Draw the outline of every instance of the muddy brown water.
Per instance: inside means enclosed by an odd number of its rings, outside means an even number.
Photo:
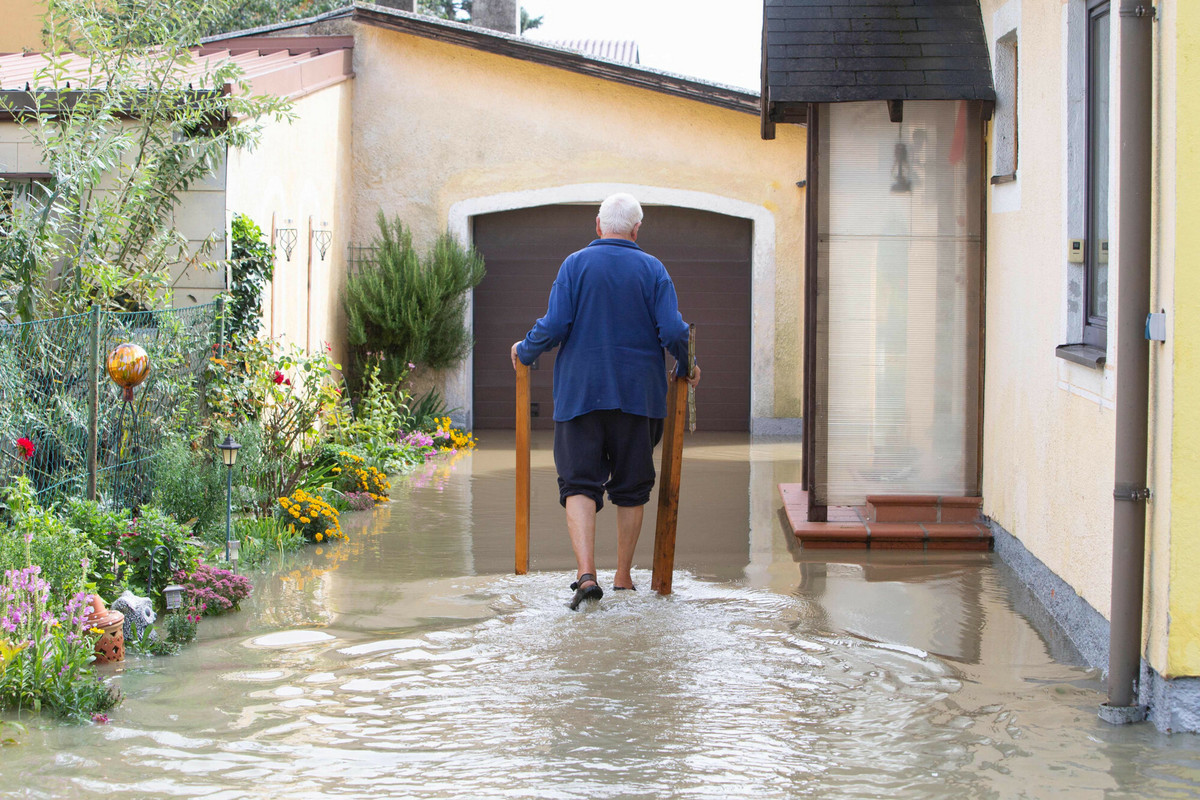
[[[1103,686],[1062,637],[1032,624],[1039,610],[1011,573],[991,554],[803,553],[790,548],[779,517],[776,483],[798,480],[797,443],[700,434],[687,440],[674,595],[665,599],[648,591],[653,520],[647,520],[636,563],[641,592],[611,593],[581,614],[566,610],[573,564],[562,525],[546,436],[535,434],[532,574],[512,576],[512,434],[483,432],[481,450],[397,480],[392,503],[349,520],[350,543],[304,551],[256,581],[256,592],[240,613],[203,622],[199,641],[175,659],[132,658],[111,674],[127,696],[107,725],[76,726],[34,721],[19,746],[0,749],[0,795],[21,797],[726,798],[1197,797],[1200,793],[1200,736],[1163,736],[1147,725],[1113,728],[1095,717]],[[611,585],[615,539],[614,514],[602,512],[598,536],[602,585]]]

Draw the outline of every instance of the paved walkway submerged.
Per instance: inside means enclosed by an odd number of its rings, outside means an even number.
[[[652,524],[648,519],[636,562],[640,592],[612,593],[579,614],[566,610],[572,571],[546,436],[535,435],[531,575],[512,576],[512,434],[480,432],[481,450],[396,480],[393,502],[349,522],[350,543],[308,550],[256,582],[256,593],[239,614],[204,622],[200,641],[175,659],[131,659],[117,677],[127,697],[106,726],[35,725],[19,746],[0,751],[0,796],[552,798],[1193,797],[1200,793],[1200,738],[1160,735],[1150,726],[1110,728],[1095,717],[1103,686],[1060,637],[1032,625],[1038,609],[993,553],[796,551],[780,515],[777,484],[798,481],[797,443],[700,434],[686,441],[674,594],[666,599],[648,591]],[[604,511],[598,537],[601,585],[611,585],[615,539],[614,514]]]

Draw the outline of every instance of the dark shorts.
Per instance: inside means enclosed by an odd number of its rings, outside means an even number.
[[[554,458],[559,477],[560,503],[565,506],[566,498],[573,495],[585,495],[595,500],[597,512],[603,507],[603,495],[607,491],[610,501],[617,506],[640,506],[648,502],[655,480],[653,451],[663,434],[663,420],[625,413],[619,410],[602,410],[588,413],[564,422],[555,422],[554,445]]]

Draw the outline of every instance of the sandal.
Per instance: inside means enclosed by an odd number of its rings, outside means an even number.
[[[585,573],[569,586],[576,591],[571,601],[568,605],[569,609],[576,610],[584,600],[597,600],[601,599],[603,595],[603,591],[596,580],[596,576],[591,573]],[[582,583],[587,583],[591,582],[591,586],[581,586]]]
[[[613,586],[614,591],[626,591],[624,590],[632,591],[636,591],[638,587],[634,586],[625,587],[621,586],[617,586]]]

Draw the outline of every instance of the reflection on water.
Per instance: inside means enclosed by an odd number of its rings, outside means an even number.
[[[512,435],[489,434],[481,451],[397,481],[394,503],[349,522],[350,543],[308,551],[263,579],[241,613],[205,622],[200,641],[176,659],[132,659],[117,677],[128,698],[106,726],[41,725],[0,755],[0,794],[34,797],[390,797],[650,798],[673,797],[1195,797],[1200,783],[1200,746],[1194,736],[1163,737],[1147,726],[1115,729],[1096,720],[1100,683],[1055,636],[1036,632],[1020,612],[1020,588],[992,555],[793,553],[779,523],[774,484],[795,479],[797,446],[703,435],[688,442],[674,595],[663,599],[647,591],[651,525],[640,546],[635,577],[644,590],[610,595],[581,614],[565,610],[572,565],[546,447],[534,454],[533,574],[512,577]],[[611,512],[599,525],[601,580],[610,583],[615,534]]]

